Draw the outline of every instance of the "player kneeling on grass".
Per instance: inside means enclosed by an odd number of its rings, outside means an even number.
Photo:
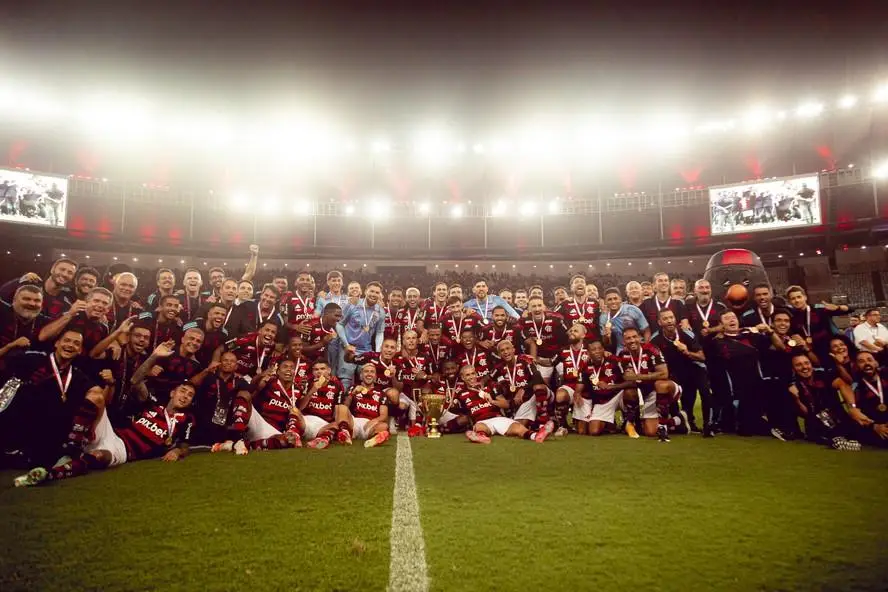
[[[449,359],[442,362],[440,380],[432,380],[423,388],[423,393],[444,395],[443,412],[438,421],[439,430],[443,433],[456,433],[466,431],[469,425],[468,415],[456,413],[460,410],[455,396],[462,387],[459,377],[459,366],[455,360]]]
[[[668,380],[669,372],[663,355],[658,348],[648,343],[642,343],[641,336],[636,327],[625,327],[623,336],[624,345],[619,358],[624,379],[635,384],[624,399],[626,421],[633,424],[638,414],[639,392],[643,400],[642,415],[644,435],[650,437],[657,436],[661,442],[669,442],[668,425],[673,422],[670,416],[670,406],[680,398],[681,387],[672,381]]]
[[[364,446],[368,448],[384,443],[389,437],[387,397],[375,384],[376,376],[376,367],[371,364],[365,364],[360,371],[360,383],[352,388],[341,405],[337,406],[336,413],[340,433],[350,434],[355,438],[366,441]]]
[[[794,375],[792,383],[787,387],[793,399],[799,416],[804,418],[806,438],[811,441],[829,446],[833,449],[847,451],[859,451],[861,447],[860,442],[845,437],[849,435],[850,423],[837,395],[836,386],[841,384],[843,388],[848,389],[841,380],[836,379],[820,368],[815,369],[806,353],[793,355],[791,362]]]
[[[469,440],[476,443],[490,443],[490,436],[497,435],[516,437],[542,443],[550,433],[545,427],[533,432],[517,421],[503,416],[502,410],[507,409],[510,405],[506,398],[500,395],[494,397],[482,388],[482,384],[475,369],[469,365],[461,367],[460,376],[464,384],[457,395],[458,402],[470,417],[473,423],[473,430],[467,431],[466,435]]]
[[[298,410],[291,411],[289,429],[299,434],[304,439],[308,440],[307,447],[317,449],[326,449],[335,436],[343,444],[351,444],[351,437],[349,431],[341,428],[336,421],[335,408],[343,403],[343,387],[341,382],[331,375],[331,368],[325,360],[316,360],[312,367],[313,381],[300,400]]]
[[[195,392],[194,384],[185,381],[170,392],[170,399],[166,406],[149,404],[128,426],[114,430],[105,411],[105,397],[89,394],[74,421],[66,449],[72,451],[80,447],[81,453],[75,458],[63,458],[50,469],[38,467],[15,479],[15,486],[33,486],[48,480],[56,480],[80,476],[91,470],[103,469],[130,462],[162,456],[164,461],[173,462],[186,457],[193,419],[189,411]]]
[[[596,436],[601,435],[607,423],[614,423],[616,409],[626,409],[623,403],[624,397],[632,396],[637,407],[638,395],[634,388],[628,391],[623,390],[635,386],[632,382],[624,381],[618,359],[604,348],[601,341],[595,340],[589,346],[589,360],[583,371],[583,388],[580,393],[574,395],[574,417],[577,423],[578,433]],[[626,422],[625,432],[632,438],[639,438],[633,422]]]

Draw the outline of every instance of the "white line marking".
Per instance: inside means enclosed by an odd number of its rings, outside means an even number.
[[[429,588],[425,551],[412,458],[412,452],[409,437],[402,433],[397,436],[396,470],[390,539],[391,550],[390,557],[390,576],[388,590],[394,592],[426,592]]]

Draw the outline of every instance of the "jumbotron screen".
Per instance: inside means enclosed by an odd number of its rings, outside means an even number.
[[[781,228],[816,225],[821,224],[819,176],[814,174],[719,186],[709,188],[711,234],[715,235],[769,230]]]
[[[17,170],[0,168],[0,221],[17,223],[36,224],[62,228],[66,228],[66,218],[68,194],[68,178]]]

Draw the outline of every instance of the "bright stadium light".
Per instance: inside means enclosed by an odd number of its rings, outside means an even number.
[[[555,215],[559,213],[560,211],[560,206],[557,200],[550,202],[548,206],[548,213],[551,215]]]
[[[848,94],[845,95],[839,100],[838,105],[841,109],[849,109],[854,107],[858,102],[858,98],[854,95]]]
[[[526,217],[532,216],[536,213],[537,209],[537,205],[532,202],[526,202],[519,207],[519,212],[521,216]]]
[[[352,205],[347,205],[345,208],[345,214],[350,216],[354,214],[355,210],[354,206]]]
[[[126,140],[140,139],[150,134],[156,128],[148,106],[139,100],[123,96],[109,95],[92,97],[82,102],[78,108],[78,117],[81,125],[86,132],[112,136]]]
[[[372,198],[369,202],[367,212],[370,217],[377,220],[384,219],[388,217],[390,213],[390,201],[386,198],[378,197],[376,198]]]
[[[245,211],[250,201],[248,197],[244,195],[240,194],[235,194],[230,197],[229,201],[229,205],[232,210],[238,212]]]
[[[888,159],[880,164],[873,168],[873,176],[878,179],[884,179],[888,178]]]
[[[485,147],[482,143],[477,143],[473,145],[473,152],[477,154],[484,154],[485,152]]]
[[[500,216],[504,214],[506,210],[506,204],[502,201],[497,201],[494,205],[491,210],[491,216]]]
[[[796,110],[796,115],[801,118],[812,118],[821,114],[824,109],[824,104],[817,102],[808,102],[800,105]]]
[[[293,209],[295,214],[301,216],[306,216],[311,215],[312,211],[312,205],[309,201],[305,200],[299,200],[295,202]]]
[[[268,198],[263,201],[261,206],[261,210],[264,215],[268,216],[272,216],[277,214],[279,210],[279,201],[275,198]]]
[[[419,213],[423,215],[427,215],[430,213],[431,207],[429,203],[427,202],[423,202],[419,204],[418,209]]]
[[[445,165],[451,161],[455,150],[455,145],[448,133],[443,130],[435,128],[431,128],[420,131],[416,135],[414,141],[414,152],[417,160],[420,165],[432,168],[437,168]]]
[[[744,126],[747,131],[754,132],[760,131],[767,126],[773,118],[772,113],[764,107],[755,107],[746,113],[743,119]]]
[[[371,151],[375,154],[383,154],[387,153],[391,151],[391,146],[389,142],[383,139],[376,139],[371,144]]]
[[[451,212],[451,216],[455,218],[459,218],[462,217],[463,213],[463,207],[460,205],[456,205],[452,207]]]

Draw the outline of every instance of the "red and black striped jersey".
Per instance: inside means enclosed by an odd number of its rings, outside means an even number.
[[[289,297],[284,302],[286,307],[288,324],[300,324],[305,323],[315,317],[315,306],[316,302],[313,295],[303,296],[297,292],[295,293],[289,293]]]
[[[358,385],[351,388],[349,395],[350,401],[349,405],[351,413],[355,418],[376,419],[381,415],[382,409],[386,404],[387,398],[380,389],[374,388],[368,389],[362,385]]]
[[[169,413],[163,405],[152,405],[146,409],[127,427],[116,430],[117,434],[123,441],[127,451],[127,459],[131,461],[156,457],[163,454],[172,447],[177,447],[189,441],[194,421],[192,415],[188,412],[177,412]]]
[[[99,320],[90,318],[83,312],[75,314],[64,330],[72,330],[80,332],[83,337],[83,354],[88,355],[93,348],[110,334],[110,328],[104,319]]]
[[[570,298],[565,300],[555,307],[553,311],[563,316],[566,328],[576,323],[582,324],[586,330],[584,341],[588,343],[601,339],[601,332],[599,324],[600,318],[600,307],[598,301],[590,298],[581,303],[574,298]]]
[[[329,422],[333,422],[335,406],[341,404],[344,399],[343,387],[340,381],[334,377],[330,377],[323,386],[318,389],[310,398],[303,412],[307,415],[313,415],[321,418]]]
[[[512,364],[501,362],[495,366],[491,374],[491,378],[495,382],[498,393],[503,396],[511,399],[516,391],[522,389],[526,389],[532,386],[537,382],[541,382],[540,378],[534,379],[537,372],[533,359],[528,356],[520,355],[515,357]],[[516,388],[512,390],[513,385]]]
[[[446,313],[441,321],[442,329],[442,340],[445,344],[453,346],[458,345],[460,340],[460,335],[463,330],[470,329],[476,330],[482,326],[482,318],[476,312],[464,312],[459,319],[455,319],[450,313]]]
[[[581,342],[579,350],[575,350],[570,347],[564,348],[557,353],[556,360],[556,365],[560,363],[563,367],[563,383],[569,385],[576,385],[580,380],[583,372],[589,360],[588,352]]]
[[[413,356],[409,356],[402,352],[395,355],[393,362],[396,368],[396,373],[398,381],[403,383],[403,392],[408,394],[412,393],[414,389],[420,389],[428,383],[430,375],[433,373],[431,362],[420,352]],[[421,379],[416,375],[421,371],[426,374],[426,378]]]
[[[502,416],[501,409],[492,403],[492,399],[493,395],[483,389],[478,389],[465,386],[457,393],[457,400],[463,410],[471,416],[473,423]]]
[[[297,407],[303,394],[295,383],[287,387],[278,379],[273,379],[262,389],[254,400],[253,405],[263,418],[271,425],[283,433],[285,429],[291,408]]]
[[[37,343],[40,330],[50,322],[50,318],[39,312],[36,317],[29,321],[26,321],[17,315],[11,305],[0,301],[0,348],[22,337],[28,338],[31,343],[32,347]]]
[[[537,348],[537,357],[554,358],[566,342],[566,328],[562,315],[545,310],[543,319],[537,320],[531,315],[521,318],[518,322],[519,333],[523,342],[530,340],[536,342]]]
[[[375,381],[377,388],[384,389],[392,387],[395,376],[397,372],[397,367],[395,366],[394,359],[390,362],[386,362],[382,360],[378,352],[365,352],[354,357],[354,364],[358,367],[356,370],[356,382],[360,382],[359,372],[360,373],[359,367],[365,364],[373,364],[376,369],[376,377]]]

